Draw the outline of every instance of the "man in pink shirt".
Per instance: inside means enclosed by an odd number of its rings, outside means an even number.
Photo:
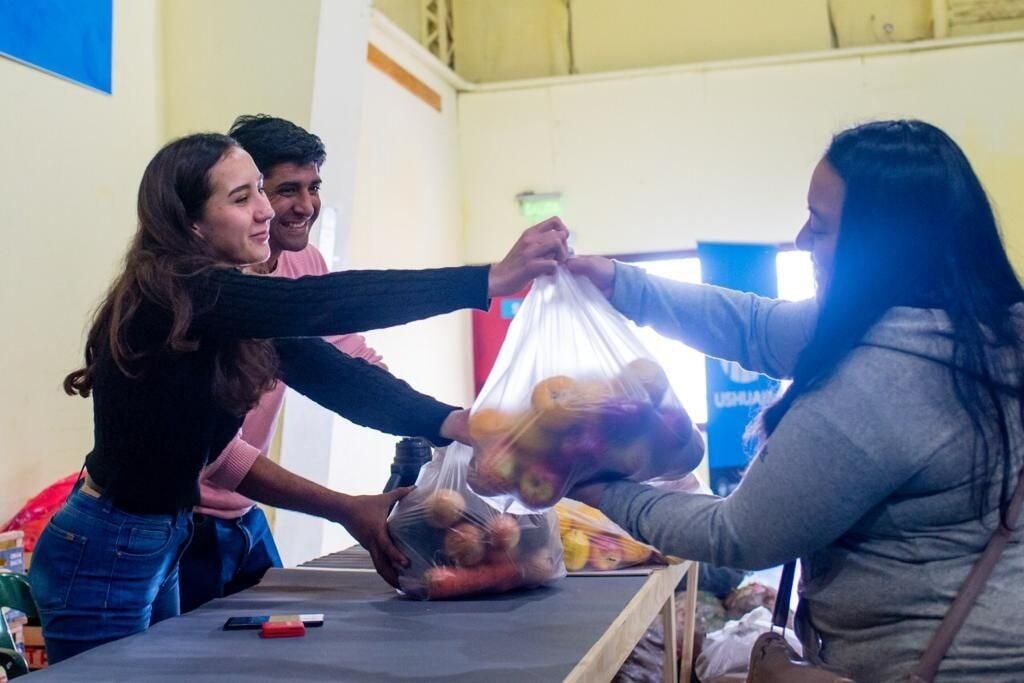
[[[180,563],[181,612],[187,612],[214,598],[240,591],[257,583],[268,568],[282,564],[264,513],[249,499],[234,491],[259,457],[267,454],[283,401],[285,386],[279,382],[275,388],[263,395],[257,407],[247,415],[240,433],[206,469],[200,481],[201,501],[195,510],[195,534]],[[320,168],[327,154],[320,138],[283,119],[259,115],[238,117],[229,132],[252,157],[264,176],[264,189],[276,214],[270,225],[270,259],[250,269],[255,273],[286,278],[326,274],[329,270],[321,253],[309,242],[309,233],[320,212]],[[436,434],[413,434],[414,430],[423,428],[397,415],[382,415],[375,425],[372,417],[362,423],[388,431],[399,431],[407,435],[426,436],[436,443],[466,436],[466,411],[453,409]],[[384,367],[379,356],[358,333],[325,338],[342,352]]]

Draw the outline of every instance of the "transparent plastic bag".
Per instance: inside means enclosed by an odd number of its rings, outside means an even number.
[[[583,503],[569,498],[564,498],[555,505],[563,549],[563,557],[567,571],[608,571],[640,565],[665,565],[678,562],[678,559],[666,556],[653,547],[639,542],[599,510]],[[684,493],[711,493],[692,472],[679,479],[655,479],[644,483],[661,490]]]
[[[564,498],[555,505],[563,549],[563,558],[567,571],[607,571],[645,564],[652,565],[668,565],[668,559],[654,548],[637,541],[597,509],[575,500]]]
[[[695,672],[699,680],[707,680],[730,674],[742,674],[748,671],[752,649],[759,636],[772,630],[772,613],[763,606],[754,609],[737,620],[729,620],[722,629],[707,634],[695,664]],[[802,645],[791,630],[786,630],[784,634],[786,641],[793,650],[798,653],[802,652]]]
[[[558,521],[554,512],[514,514],[499,511],[471,491],[466,484],[466,474],[473,449],[463,444],[456,443],[446,449],[435,450],[432,461],[422,468],[413,491],[399,501],[389,517],[389,532],[396,545],[411,562],[399,575],[400,588],[406,594],[419,599],[448,599],[543,585],[566,575],[558,532]]]
[[[68,498],[81,473],[77,471],[57,481],[47,487],[27,501],[24,505],[4,526],[0,527],[0,531],[22,530],[24,534],[24,552],[29,553],[34,551],[34,547],[39,537],[51,518]]]
[[[626,478],[636,481],[682,477],[696,467],[704,453],[703,440],[671,389],[665,371],[654,361],[623,318],[587,279],[575,277],[560,266],[554,275],[538,278],[516,314],[490,374],[471,412],[470,433],[476,447],[469,474],[470,487],[502,511],[543,510],[555,504],[575,483],[597,478]]]

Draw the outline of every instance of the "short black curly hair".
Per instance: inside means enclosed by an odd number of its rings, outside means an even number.
[[[297,125],[284,119],[264,114],[238,116],[228,132],[252,157],[260,171],[266,175],[274,166],[283,163],[293,163],[300,166],[315,164],[319,169],[326,160],[326,149],[321,139]]]

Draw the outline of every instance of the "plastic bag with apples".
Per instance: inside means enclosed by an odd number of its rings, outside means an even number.
[[[704,453],[704,443],[672,390],[664,370],[651,358],[626,321],[587,279],[575,277],[561,266],[554,275],[538,278],[516,314],[490,374],[472,410],[469,427],[476,448],[468,476],[470,487],[502,510],[542,510],[553,506],[575,483],[601,478],[626,478],[636,481],[684,476],[697,466]]]
[[[564,563],[567,571],[608,571],[640,565],[666,565],[680,561],[662,554],[657,549],[636,540],[599,510],[576,500],[563,498],[555,507],[559,522],[560,536],[562,541]],[[660,490],[681,493],[698,493],[709,494],[710,490],[692,473],[678,479],[654,480],[644,483]]]
[[[456,443],[446,449],[435,450],[432,461],[421,469],[415,489],[398,502],[388,520],[390,534],[398,547],[411,562],[399,575],[400,588],[405,594],[422,599],[451,599],[477,594],[503,592],[517,588],[540,586],[565,576],[557,517],[553,510],[541,513],[513,514],[499,511],[471,491],[466,484],[466,474],[472,454],[471,447]]]
[[[634,539],[597,509],[575,500],[564,498],[554,507],[558,516],[564,561],[567,571],[607,571],[639,565],[665,565],[669,563],[668,559],[655,549]]]

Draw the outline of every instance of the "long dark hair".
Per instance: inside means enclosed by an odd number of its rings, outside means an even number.
[[[65,377],[64,388],[69,395],[89,396],[93,386],[99,352],[106,346],[119,370],[130,378],[142,378],[148,363],[161,353],[183,353],[197,350],[199,343],[188,336],[194,307],[186,286],[186,280],[218,265],[218,254],[191,229],[192,224],[202,218],[205,204],[212,192],[209,175],[214,165],[239,144],[228,136],[204,132],[181,138],[164,146],[146,166],[138,192],[138,228],[126,253],[124,271],[117,277],[95,315],[87,338],[84,366]],[[267,341],[245,340],[222,344],[218,351],[212,391],[224,407],[240,415],[255,405],[261,393],[273,386],[277,360],[272,347]],[[170,321],[166,337],[157,347],[133,348],[130,330],[143,302],[150,302],[168,313]]]
[[[1010,306],[1024,300],[1024,291],[1007,257],[988,198],[964,153],[950,137],[936,127],[917,120],[872,122],[836,134],[824,157],[845,183],[845,195],[831,279],[821,304],[815,333],[796,363],[791,387],[761,415],[762,435],[770,435],[796,399],[824,382],[877,321],[893,306],[944,309],[952,324],[953,358],[946,360],[951,369],[955,391],[976,433],[974,459],[979,508],[984,511],[991,481],[1002,474],[1001,502],[1005,503],[1015,481],[1009,435],[1010,427],[1003,398],[1008,394],[1020,400],[1024,395],[1020,373],[1020,333],[1014,326]],[[1017,358],[1012,377],[993,367],[993,350],[1002,348]],[[998,443],[989,443],[993,425],[999,434]]]

